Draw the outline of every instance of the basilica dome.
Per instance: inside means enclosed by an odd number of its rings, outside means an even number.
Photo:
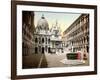
[[[37,24],[37,28],[41,30],[49,30],[49,26],[47,21],[44,16],[43,14],[40,20],[39,20]]]

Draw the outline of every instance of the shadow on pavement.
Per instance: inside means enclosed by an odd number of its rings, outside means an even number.
[[[33,54],[28,56],[23,56],[23,58],[22,58],[22,67],[23,69],[30,69],[30,68],[46,68],[48,65],[47,65],[47,62],[45,57],[45,54]],[[41,63],[40,63],[40,60],[41,60]],[[41,65],[39,66],[39,64]],[[43,58],[42,57],[43,57]],[[42,59],[41,59],[42,58]]]

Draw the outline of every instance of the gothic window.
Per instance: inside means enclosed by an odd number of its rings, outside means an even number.
[[[89,42],[89,37],[87,35],[87,42]]]
[[[85,36],[84,38],[84,43],[85,41]]]
[[[35,39],[35,43],[38,43],[38,39],[36,37]]]
[[[44,38],[42,38],[42,43],[44,43]]]
[[[89,47],[88,46],[86,47],[88,54],[89,52]]]
[[[48,43],[50,43],[50,39],[48,39]]]

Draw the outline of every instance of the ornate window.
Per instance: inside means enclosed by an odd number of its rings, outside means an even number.
[[[35,38],[35,43],[38,43],[38,38]]]
[[[42,43],[44,43],[44,38],[42,38]]]
[[[48,43],[50,43],[50,37],[48,40]]]

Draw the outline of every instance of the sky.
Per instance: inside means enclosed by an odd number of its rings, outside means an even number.
[[[47,12],[35,11],[35,18],[34,16],[35,21],[34,19],[35,27],[37,26],[37,22],[40,20],[42,15],[44,15],[45,19],[48,21],[49,27],[49,28],[53,27],[51,26],[57,22],[59,27],[60,27],[61,31],[61,35],[75,20],[82,14],[76,13],[67,13],[53,12]]]

